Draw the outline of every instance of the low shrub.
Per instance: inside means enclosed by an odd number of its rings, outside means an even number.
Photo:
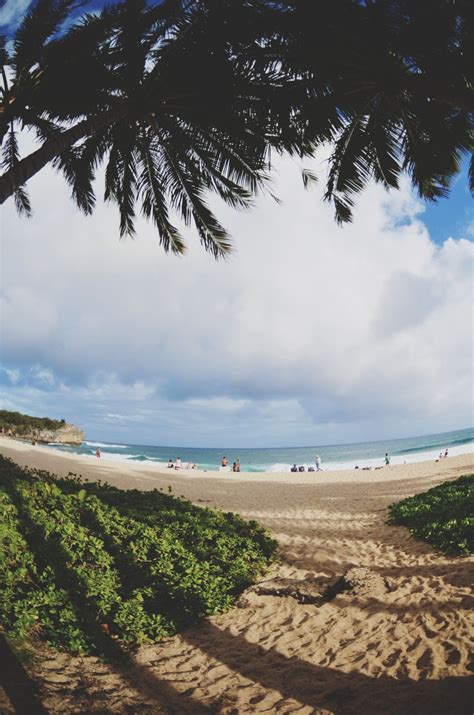
[[[446,482],[425,492],[403,500],[390,506],[388,523],[408,526],[411,534],[417,538],[423,539],[442,551],[448,553],[470,555],[474,550],[474,475],[465,475],[454,481]]]
[[[107,639],[130,645],[156,640],[204,617],[228,609],[240,592],[266,570],[272,559],[277,543],[255,522],[247,522],[233,514],[197,507],[188,501],[157,490],[149,492],[122,491],[105,484],[83,482],[76,477],[58,479],[45,472],[23,470],[9,460],[0,457],[0,620],[7,633],[23,638],[33,633],[43,636],[50,645],[81,653],[101,652]]]

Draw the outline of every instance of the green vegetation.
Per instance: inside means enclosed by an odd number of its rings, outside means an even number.
[[[9,635],[23,638],[33,635],[41,636],[51,645],[79,653],[103,652],[114,641],[129,645],[157,640],[205,616],[226,610],[232,605],[237,595],[267,568],[277,545],[255,521],[246,522],[236,515],[197,507],[185,500],[155,490],[150,492],[122,491],[102,483],[84,483],[78,478],[57,479],[45,472],[27,472],[0,456],[0,621]]]
[[[0,410],[0,428],[3,427],[7,430],[11,429],[13,433],[19,436],[32,433],[37,430],[56,430],[62,427],[66,424],[64,419],[60,420],[55,420],[45,417],[35,417],[11,411],[4,410]]]
[[[468,555],[474,551],[474,475],[465,475],[454,481],[447,482],[425,492],[406,499],[389,507],[390,516],[388,523],[408,526],[411,534],[418,538],[423,539],[444,552]]]

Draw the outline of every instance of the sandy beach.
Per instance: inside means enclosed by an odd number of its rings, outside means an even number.
[[[151,489],[172,487],[173,492],[204,506],[230,510],[263,523],[278,541],[280,561],[266,577],[262,594],[251,589],[242,595],[236,608],[158,644],[141,647],[124,667],[112,667],[93,658],[76,658],[43,650],[27,668],[41,688],[44,706],[51,713],[220,713],[228,715],[243,713],[405,713],[471,714],[474,683],[472,655],[474,558],[444,556],[423,542],[413,539],[405,528],[385,525],[388,504],[474,470],[474,455],[462,455],[444,460],[386,467],[380,470],[311,473],[221,474],[213,472],[157,470],[153,465],[126,465],[118,461],[72,456],[51,449],[1,438],[0,453],[21,465],[44,469],[60,475],[74,474],[126,488]],[[324,604],[299,602],[294,597],[276,594],[275,579],[284,579],[286,585],[328,586],[350,568],[371,569],[366,582]],[[0,699],[0,713],[12,713],[5,699]]]

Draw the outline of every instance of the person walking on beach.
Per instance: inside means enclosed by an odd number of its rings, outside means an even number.
[[[390,465],[390,457],[387,452],[385,455],[385,465],[388,466]]]
[[[321,464],[321,459],[319,454],[315,457],[316,471],[322,471]]]

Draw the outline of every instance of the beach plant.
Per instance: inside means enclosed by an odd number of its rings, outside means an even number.
[[[229,609],[241,591],[263,573],[271,562],[276,544],[257,523],[244,521],[237,516],[194,506],[189,502],[155,490],[151,492],[122,491],[100,483],[83,483],[79,478],[56,479],[48,473],[24,470],[0,457],[0,620],[6,633],[16,637],[41,636],[51,645],[79,653],[106,652],[111,645],[131,645],[158,640],[203,617]]]
[[[37,0],[26,14],[11,43],[0,37],[0,139],[3,145],[3,174],[0,178],[0,204],[13,195],[19,212],[32,213],[24,184],[48,163],[63,172],[78,206],[88,215],[95,207],[95,179],[99,166],[104,165],[105,199],[119,205],[121,235],[134,233],[137,208],[155,224],[163,249],[180,254],[185,250],[184,238],[169,217],[175,212],[188,224],[194,222],[204,248],[220,258],[231,250],[229,235],[206,203],[211,191],[233,207],[249,207],[255,194],[265,188],[273,154],[288,153],[304,159],[323,145],[331,146],[325,198],[333,204],[338,222],[351,221],[354,199],[371,178],[389,188],[397,188],[402,175],[407,173],[420,196],[431,201],[447,195],[451,181],[473,149],[474,10],[470,0],[433,0],[429,3],[415,3],[410,0],[333,0],[329,4],[302,0],[244,0],[166,0],[150,5],[144,0],[125,0],[78,19],[74,0]],[[21,158],[17,134],[23,127],[34,131],[41,143],[38,149]],[[303,169],[303,184],[308,185],[318,177]],[[474,190],[474,163],[471,159],[470,186]]]
[[[424,540],[443,552],[457,554],[468,555],[474,552],[474,475],[465,475],[453,481],[446,482],[435,487],[426,492],[421,493],[403,500],[390,506],[388,523],[407,526],[411,534],[417,538]]]

